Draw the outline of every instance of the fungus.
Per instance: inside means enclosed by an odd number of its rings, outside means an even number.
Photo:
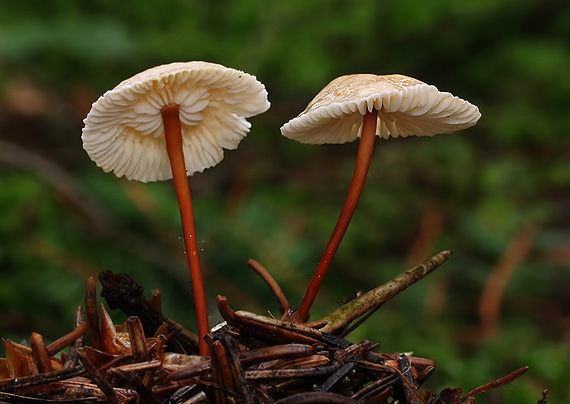
[[[106,172],[112,172],[118,177],[145,182],[173,179],[179,205],[185,244],[192,281],[200,342],[200,354],[209,354],[209,348],[203,338],[209,330],[205,296],[197,245],[193,210],[187,177],[219,163],[224,157],[223,149],[236,149],[239,143],[246,135],[252,125],[245,119],[266,111],[269,107],[265,87],[252,75],[216,64],[205,62],[188,62],[163,65],[146,70],[126,80],[100,97],[93,105],[85,120],[82,135],[83,146],[92,160]]]
[[[309,311],[332,261],[357,205],[368,170],[376,136],[386,139],[390,137],[425,136],[432,136],[439,133],[450,133],[473,126],[481,116],[477,107],[447,92],[440,92],[437,88],[410,77],[398,74],[392,75],[356,74],[343,76],[334,80],[318,93],[303,112],[282,126],[281,131],[284,136],[307,144],[344,143],[360,138],[355,170],[345,203],[333,232],[301,303],[298,314],[303,321],[308,321]]]

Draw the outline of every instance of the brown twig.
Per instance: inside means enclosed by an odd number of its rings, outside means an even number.
[[[52,372],[39,375],[26,376],[8,379],[0,381],[0,391],[5,392],[11,392],[46,384],[69,379],[76,377],[84,373],[86,371],[80,366],[75,366],[77,367]]]
[[[341,404],[356,404],[356,401],[348,397],[333,393],[323,392],[308,392],[306,393],[301,393],[295,394],[289,397],[281,399],[275,402],[275,404],[316,404],[320,403]]]
[[[393,385],[399,380],[399,376],[395,373],[389,374],[384,377],[380,378],[374,382],[365,387],[361,389],[352,396],[352,398],[359,401],[364,400],[383,392],[387,388]]]
[[[505,385],[515,380],[521,376],[528,371],[529,367],[525,366],[506,376],[496,380],[483,385],[471,391],[464,395],[461,399],[463,402],[467,398]]]
[[[541,395],[542,395],[540,399],[537,402],[537,404],[547,404],[548,401],[547,396],[549,392],[549,389],[546,389],[542,391]]]
[[[66,357],[63,366],[64,370],[65,369],[71,368],[76,366],[78,358],[77,351],[80,347],[83,342],[83,334],[73,341],[70,349]],[[87,326],[85,320],[85,316],[83,308],[80,304],[76,309],[74,325],[76,329],[82,326]],[[49,345],[48,348],[49,351]]]
[[[79,357],[86,371],[89,375],[91,379],[101,390],[105,395],[108,401],[113,404],[117,404],[122,401],[111,385],[100,372],[97,368],[89,359],[86,354],[82,351],[78,351]]]
[[[376,352],[380,344],[366,340],[356,343],[308,326],[242,311],[233,311],[224,297],[218,297],[219,310],[226,321],[205,336],[205,340],[211,348],[212,356],[187,355],[167,351],[166,341],[172,336],[165,322],[158,327],[152,337],[147,338],[138,317],[130,316],[124,324],[114,324],[106,310],[101,309],[102,351],[81,344],[82,329],[87,328],[80,306],[76,312],[75,330],[58,340],[51,349],[55,350],[69,343],[73,344],[67,359],[54,359],[38,334],[32,335],[32,348],[6,340],[6,366],[10,371],[10,379],[0,381],[0,400],[16,403],[38,402],[42,403],[100,401],[115,403],[152,404],[168,402],[172,404],[241,403],[297,403],[384,404],[397,401],[419,404],[434,403],[460,404],[475,403],[475,395],[511,382],[525,372],[527,368],[522,368],[505,377],[484,385],[461,397],[461,389],[444,389],[438,396],[420,389],[421,384],[434,372],[434,361],[405,354]],[[416,272],[408,272],[395,285],[412,285],[416,276],[420,278],[450,256],[443,253]],[[69,358],[75,353],[83,365],[72,367],[77,361]],[[41,373],[49,368],[64,368],[58,372]],[[546,391],[539,403],[546,404]]]
[[[405,390],[407,390],[406,395],[408,399],[408,402],[415,402],[423,404],[428,404],[419,392],[414,382],[407,378],[397,366],[391,366],[367,362],[359,362],[359,366],[366,368],[370,370],[377,370],[389,374],[394,373],[399,375],[398,379],[403,385]]]
[[[263,279],[275,296],[278,301],[280,305],[280,310],[281,314],[284,314],[290,306],[288,301],[277,282],[275,280],[271,275],[260,263],[253,259],[248,259],[247,265],[251,268]]]
[[[54,355],[63,349],[67,346],[72,344],[76,340],[80,338],[84,335],[88,328],[88,323],[83,323],[72,331],[64,336],[51,343],[47,346],[47,350],[50,356]]]
[[[298,367],[298,365],[292,368],[280,369],[258,370],[245,370],[247,380],[257,380],[264,379],[262,380],[279,379],[302,378],[314,377],[326,375],[334,373],[342,365],[337,361],[323,364],[323,362],[327,362],[321,357],[318,361],[313,359],[314,366]]]
[[[302,344],[286,344],[282,345],[277,345],[246,350],[238,353],[238,359],[242,366],[250,366],[258,363],[272,361],[280,359],[288,359],[305,357],[311,355],[314,350],[310,345]],[[193,357],[192,363],[174,371],[168,375],[168,380],[180,380],[190,378],[208,372],[211,368],[211,363],[207,358],[197,357]],[[203,358],[200,360],[196,359]]]
[[[293,323],[261,316],[249,312],[243,311],[234,312],[229,306],[226,298],[222,296],[218,296],[218,305],[220,313],[229,324],[238,328],[243,332],[265,338],[270,338],[279,343],[289,342],[305,344],[313,344],[318,342],[318,338],[322,336],[321,332],[312,328]]]

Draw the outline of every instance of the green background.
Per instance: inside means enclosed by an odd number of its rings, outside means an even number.
[[[222,164],[190,178],[212,322],[216,322],[215,295],[225,294],[233,307],[261,313],[278,312],[278,305],[265,285],[245,264],[250,257],[259,261],[276,277],[292,304],[298,305],[335,223],[352,175],[358,144],[315,146],[302,145],[280,136],[279,127],[298,114],[322,87],[339,75],[354,73],[407,74],[477,104],[483,116],[476,127],[451,135],[378,141],[362,199],[312,312],[314,320],[337,307],[353,291],[371,289],[441,250],[451,249],[455,255],[436,272],[388,303],[350,336],[352,340],[370,339],[380,343],[383,352],[408,352],[437,361],[437,370],[426,386],[437,391],[448,385],[469,390],[528,364],[531,370],[513,384],[478,398],[485,403],[536,403],[542,390],[551,387],[550,402],[565,402],[569,395],[570,280],[570,4],[565,0],[475,0],[468,2],[446,0],[274,1],[80,1],[53,0],[0,2],[0,336],[20,340],[37,331],[50,341],[72,329],[74,308],[82,302],[86,279],[105,269],[131,274],[149,291],[160,287],[165,314],[192,329],[194,325],[189,276],[185,265],[177,205],[171,182],[142,184],[119,179],[98,169],[81,147],[82,120],[97,97],[124,79],[152,66],[175,61],[207,60],[252,73],[267,87],[272,108],[251,121],[254,127],[237,151],[227,152]],[[485,289],[498,294],[498,322],[480,312]],[[125,319],[118,313],[111,313],[118,323]]]

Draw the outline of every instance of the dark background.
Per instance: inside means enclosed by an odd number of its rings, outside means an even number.
[[[432,275],[395,298],[350,336],[354,342],[365,338],[380,342],[384,352],[410,352],[436,361],[438,369],[428,385],[435,390],[456,385],[467,391],[527,364],[532,368],[521,380],[479,399],[487,403],[536,403],[543,388],[551,388],[551,403],[569,398],[570,264],[570,4],[565,0],[477,0],[466,2],[443,0],[279,1],[94,1],[40,0],[0,3],[0,335],[20,341],[35,330],[51,341],[72,329],[74,308],[82,302],[86,279],[105,269],[132,274],[145,288],[162,290],[164,313],[193,330],[194,325],[189,276],[184,259],[177,205],[171,182],[144,184],[119,179],[98,169],[81,147],[82,120],[97,97],[123,80],[151,66],[177,61],[206,60],[252,73],[266,85],[273,108],[252,120],[253,127],[247,138],[216,167],[190,178],[211,314],[216,323],[215,294],[227,295],[233,307],[263,314],[278,311],[277,303],[261,280],[245,264],[250,257],[259,261],[274,275],[292,303],[298,305],[334,226],[352,175],[358,145],[305,146],[280,136],[279,127],[298,114],[320,89],[338,75],[354,73],[403,73],[477,104],[483,115],[477,126],[457,134],[377,141],[369,177],[358,209],[312,311],[314,320],[336,308],[351,292],[373,288],[441,250],[452,249],[454,256]],[[125,319],[118,313],[111,313],[118,323]]]

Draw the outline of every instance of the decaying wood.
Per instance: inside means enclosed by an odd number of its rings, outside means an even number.
[[[197,335],[187,330],[175,322],[169,319],[156,309],[157,304],[150,301],[143,295],[144,289],[130,277],[123,274],[115,274],[109,271],[104,271],[99,276],[99,280],[103,288],[101,294],[105,299],[111,309],[118,309],[129,316],[135,316],[139,318],[146,335],[153,335],[159,327],[166,323],[168,327],[168,332],[172,334],[170,341],[171,348],[174,352],[191,353],[198,353],[198,339]]]

